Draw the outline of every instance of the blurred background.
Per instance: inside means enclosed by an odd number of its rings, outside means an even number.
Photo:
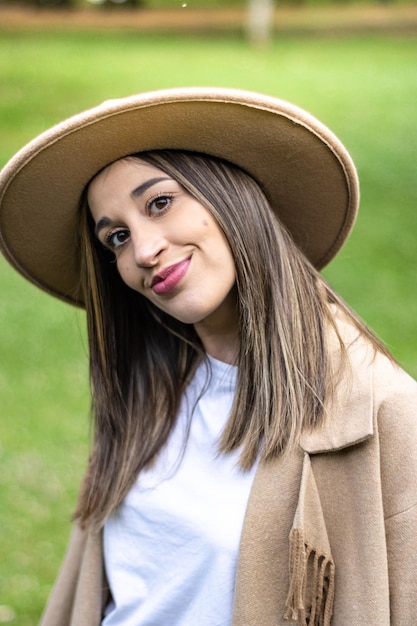
[[[339,255],[324,272],[329,281],[387,344],[406,371],[417,377],[417,191],[416,178],[417,136],[417,5],[396,0],[371,4],[325,0],[289,0],[285,3],[268,0],[93,0],[0,0],[0,168],[24,144],[52,124],[104,100],[160,88],[191,85],[225,86],[260,91],[286,99],[312,112],[338,135],[351,153],[359,171],[362,196],[360,214],[353,234]],[[85,465],[90,437],[87,356],[83,313],[38,291],[0,260],[0,623],[36,626],[64,552],[79,483]]]

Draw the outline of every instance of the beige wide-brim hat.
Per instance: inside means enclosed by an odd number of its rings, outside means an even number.
[[[12,266],[36,285],[63,300],[82,305],[83,299],[80,289],[80,254],[77,243],[80,198],[86,185],[101,168],[124,156],[137,152],[159,149],[176,149],[200,152],[220,157],[241,167],[259,183],[275,212],[286,226],[307,257],[320,269],[336,255],[350,233],[357,213],[359,194],[357,174],[348,152],[332,132],[307,112],[285,101],[252,92],[211,87],[207,88],[180,88],[146,93],[111,101],[72,117],[38,136],[15,155],[0,173],[0,249]]]

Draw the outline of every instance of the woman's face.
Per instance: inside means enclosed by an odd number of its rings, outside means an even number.
[[[203,324],[221,328],[236,322],[235,268],[230,249],[221,230],[209,212],[177,182],[160,169],[134,158],[126,158],[112,164],[98,174],[89,186],[88,201],[95,224],[96,235],[103,244],[114,252],[120,276],[127,285],[147,298],[159,308],[180,321],[196,325]]]

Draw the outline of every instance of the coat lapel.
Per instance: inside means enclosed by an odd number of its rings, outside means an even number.
[[[287,460],[260,464],[250,497],[242,539],[236,589],[236,598],[234,626],[282,624],[292,621],[303,626],[330,626],[335,590],[335,568],[319,492],[314,474],[314,455],[334,452],[363,442],[372,437],[374,432],[372,385],[372,354],[362,341],[353,339],[348,345],[348,375],[344,376],[328,408],[327,417],[322,427],[303,434],[300,440],[301,463],[296,461],[296,452],[288,456]],[[254,593],[260,596],[259,606],[250,613],[250,606]],[[289,531],[283,533],[289,515],[288,506],[293,508]],[[287,556],[286,566],[287,576],[283,575],[282,558],[277,551]],[[267,605],[273,593],[276,600],[276,608]],[[282,581],[286,581],[286,599],[282,599]],[[274,534],[275,528],[280,528],[280,533]],[[278,549],[270,543],[277,541]],[[294,467],[298,473],[294,477]]]
[[[333,609],[335,569],[320,500],[309,455],[305,453],[304,458],[299,498],[290,537],[289,580],[289,589],[286,603],[287,609],[284,619],[296,621],[304,626],[329,626]]]

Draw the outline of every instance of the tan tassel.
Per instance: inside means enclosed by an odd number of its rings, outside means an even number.
[[[289,562],[290,586],[286,602],[287,610],[283,618],[296,622],[301,626],[330,626],[334,600],[334,565],[331,559],[323,555],[318,554],[312,547],[306,544],[303,531],[299,529],[292,529],[290,537],[290,557]]]

